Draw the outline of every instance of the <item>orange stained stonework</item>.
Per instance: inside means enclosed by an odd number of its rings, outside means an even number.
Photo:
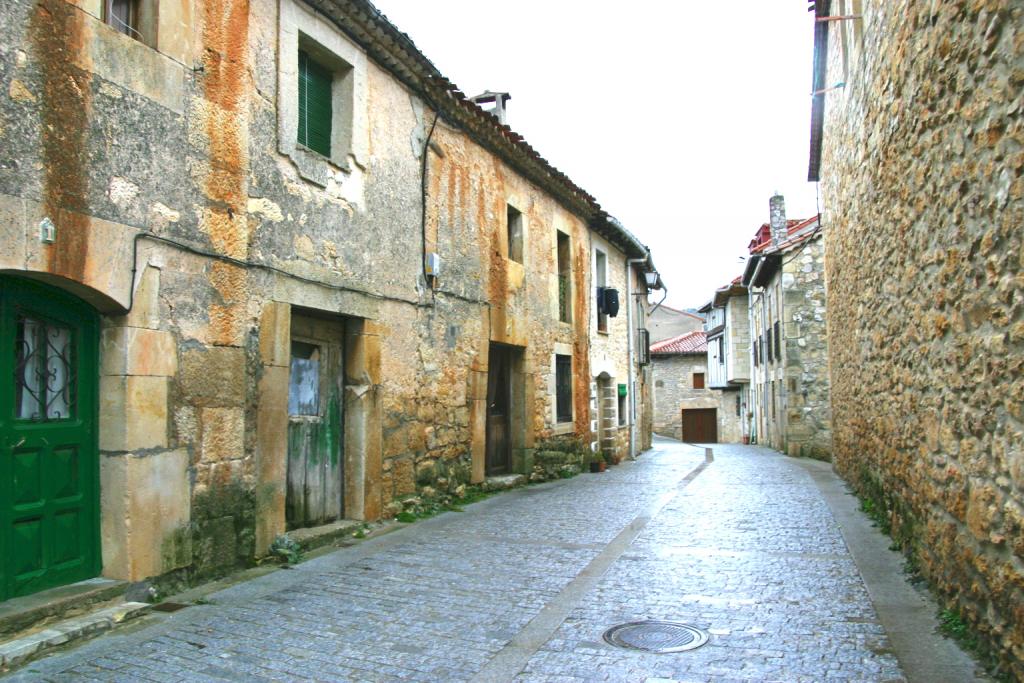
[[[84,281],[90,252],[89,235],[90,220],[84,213],[88,207],[89,178],[87,157],[91,106],[91,75],[74,65],[77,55],[85,49],[83,37],[83,14],[74,6],[62,0],[41,0],[30,16],[29,34],[31,45],[42,75],[42,89],[40,107],[40,131],[44,172],[43,189],[44,210],[57,226],[56,242],[47,249],[47,271],[78,281]]]
[[[207,203],[203,210],[203,224],[212,244],[219,252],[238,258],[246,258],[248,251],[248,224],[246,215],[247,113],[250,85],[248,65],[249,0],[205,0],[202,16],[204,124],[209,156],[203,187]],[[239,345],[247,295],[245,271],[228,264],[216,263],[211,266],[210,279],[221,301],[211,303],[208,314],[210,323],[209,342],[219,345]]]

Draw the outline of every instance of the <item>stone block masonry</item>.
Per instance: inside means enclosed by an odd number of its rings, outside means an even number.
[[[1024,119],[1020,97],[1024,84],[1024,3],[1010,0],[976,0],[969,2],[907,2],[863,3],[863,19],[831,28],[828,83],[844,81],[846,86],[827,95],[821,185],[827,248],[828,320],[836,467],[859,491],[888,513],[894,535],[934,587],[1016,681],[1024,679],[1024,296]]]

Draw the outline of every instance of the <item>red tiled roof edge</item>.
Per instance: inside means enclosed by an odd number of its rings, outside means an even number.
[[[701,331],[693,331],[655,343],[650,346],[650,350],[652,354],[698,354],[707,352],[707,341],[705,332]]]

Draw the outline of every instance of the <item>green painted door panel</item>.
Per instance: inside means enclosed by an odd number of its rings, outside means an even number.
[[[96,313],[87,305],[62,292],[37,283],[8,277],[0,277],[0,601],[96,576],[100,570],[97,430],[98,322]]]
[[[293,317],[293,331],[302,330],[301,338],[292,339],[289,387],[289,412],[286,496],[286,520],[288,529],[321,525],[342,518],[344,511],[343,488],[343,363],[342,342],[344,331],[340,322],[309,318],[297,315]]]

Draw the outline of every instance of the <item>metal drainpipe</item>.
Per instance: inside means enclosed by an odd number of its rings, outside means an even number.
[[[630,401],[630,435],[629,456],[630,460],[636,460],[636,393],[634,337],[636,330],[633,329],[633,316],[632,311],[634,304],[632,290],[632,264],[637,263],[647,263],[647,257],[627,260],[627,279],[627,299],[628,355],[629,361],[628,374]]]

